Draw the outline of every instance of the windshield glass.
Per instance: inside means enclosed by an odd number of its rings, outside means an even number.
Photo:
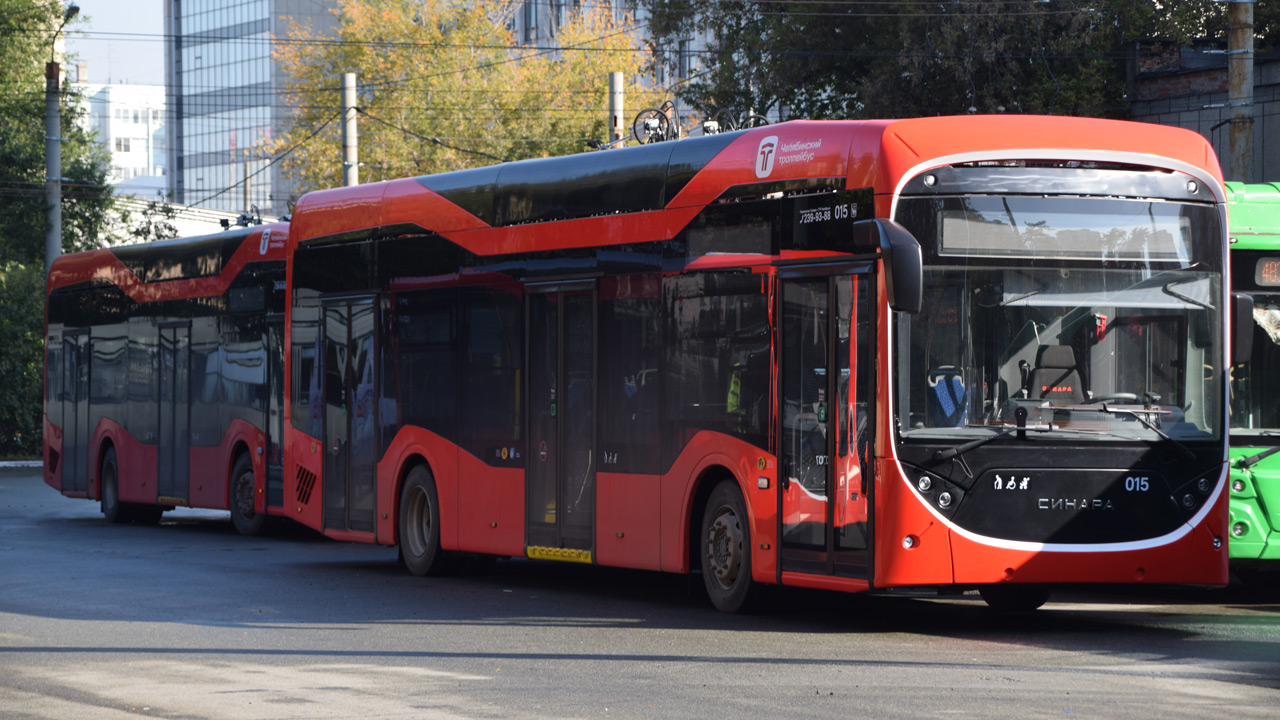
[[[1280,264],[1280,252],[1232,251],[1233,289],[1254,296],[1252,351],[1247,362],[1234,365],[1231,374],[1230,424],[1232,439],[1250,444],[1280,445],[1280,331],[1280,291],[1275,287],[1280,281],[1267,275],[1272,267]]]
[[[920,314],[897,316],[897,409],[899,429],[904,438],[966,441],[1012,427],[1018,407],[1027,409],[1026,426],[1071,431],[1103,441],[1161,439],[1161,433],[1179,441],[1212,440],[1220,435],[1221,341],[1221,234],[1218,210],[1210,204],[1072,197],[978,196],[941,196],[901,199],[897,218],[918,237],[924,250],[924,308]]]

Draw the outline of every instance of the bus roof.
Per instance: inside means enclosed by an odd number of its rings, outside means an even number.
[[[289,230],[289,223],[273,223],[236,229],[214,234],[113,247],[58,256],[50,270],[48,288],[50,292],[56,289],[94,281],[105,281],[117,285],[137,302],[148,302],[179,297],[197,297],[223,294],[241,270],[251,262],[284,261]]]
[[[864,121],[795,121],[711,136],[560,157],[520,161],[441,174],[309,193],[300,199],[293,216],[292,242],[414,227],[439,234],[476,254],[487,255],[559,247],[608,244],[611,237],[663,239],[674,237],[704,206],[717,201],[750,199],[776,193],[828,187],[838,189],[872,188],[875,194],[888,199],[907,176],[947,163],[1012,160],[1118,163],[1186,172],[1207,185],[1206,200],[1224,201],[1221,174],[1212,146],[1199,134],[1174,127],[1101,119],[1000,115]],[[617,233],[619,216],[645,212],[625,234]],[[541,229],[513,229],[553,220],[566,221]]]

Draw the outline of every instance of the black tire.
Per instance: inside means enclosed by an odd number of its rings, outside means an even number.
[[[103,457],[100,472],[100,507],[106,521],[113,524],[129,523],[132,519],[129,504],[120,502],[118,488],[118,466],[114,449],[109,447]]]
[[[398,518],[398,537],[401,561],[410,573],[417,576],[440,575],[447,571],[449,556],[440,546],[439,510],[438,497],[432,474],[425,465],[417,465],[406,476],[400,495]]]
[[[748,516],[743,498],[735,482],[726,480],[719,483],[712,491],[703,515],[699,544],[703,580],[710,601],[718,611],[733,613],[749,608],[758,592],[751,576],[751,542]]]
[[[262,532],[268,520],[266,513],[258,514],[255,509],[255,495],[256,489],[252,458],[248,453],[241,453],[236,459],[231,472],[229,492],[229,507],[233,524],[238,533],[245,536],[256,536]]]
[[[1035,610],[1047,602],[1051,594],[1051,588],[1041,585],[996,584],[979,587],[979,594],[991,609],[1004,612],[1027,612]]]

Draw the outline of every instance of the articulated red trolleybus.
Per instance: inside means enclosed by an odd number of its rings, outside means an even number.
[[[61,258],[50,282],[46,480],[69,495],[105,499],[113,491],[137,513],[175,505],[227,506],[247,532],[266,514],[290,517],[335,538],[394,545],[413,574],[439,573],[461,556],[519,556],[702,575],[714,606],[737,611],[762,583],[856,591],[907,586],[980,589],[993,605],[1038,606],[1052,584],[1226,582],[1226,239],[1221,176],[1211,147],[1193,132],[1101,120],[1000,116],[854,122],[796,122],[633,148],[514,163],[308,194],[297,205],[281,255],[255,233],[223,243],[220,267],[187,260],[205,240]],[[220,278],[214,295],[168,279],[186,273]],[[252,366],[266,384],[246,401],[234,376]],[[286,279],[249,271],[284,258]],[[272,399],[281,397],[284,422],[273,427]],[[283,304],[283,344],[276,341],[277,303]]]

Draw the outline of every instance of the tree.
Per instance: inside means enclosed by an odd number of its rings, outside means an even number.
[[[302,191],[340,185],[340,80],[343,72],[357,73],[362,181],[374,181],[459,169],[503,161],[585,151],[587,140],[606,138],[607,72],[618,71],[626,75],[628,107],[657,105],[658,95],[644,87],[642,74],[650,59],[630,22],[615,20],[605,4],[589,3],[556,33],[558,49],[518,47],[507,29],[490,18],[480,3],[458,3],[445,0],[344,0],[339,3],[337,38],[323,37],[297,24],[289,30],[290,42],[277,45],[276,54],[288,77],[284,98],[296,108],[288,129],[274,147]]]
[[[41,0],[0,0],[0,135],[0,372],[6,381],[0,388],[0,456],[36,455],[40,453],[45,233],[47,224],[45,193],[44,69],[50,55],[54,32],[61,22],[62,5]],[[72,87],[61,96],[63,178],[63,251],[74,251],[100,246],[115,200],[106,181],[109,164],[105,148],[97,144],[91,132],[74,121],[79,104]]]
[[[1225,7],[1210,0],[1179,2],[1116,0],[948,0],[933,2],[720,2],[716,0],[646,0],[654,46],[660,48],[697,33],[709,33],[715,44],[708,56],[708,71],[681,89],[681,98],[709,113],[716,107],[779,111],[785,116],[859,118],[1005,112],[1119,116],[1127,114],[1126,75],[1129,48],[1135,39],[1165,38],[1172,42],[1225,33]],[[1280,10],[1259,5],[1256,26],[1264,47]]]

